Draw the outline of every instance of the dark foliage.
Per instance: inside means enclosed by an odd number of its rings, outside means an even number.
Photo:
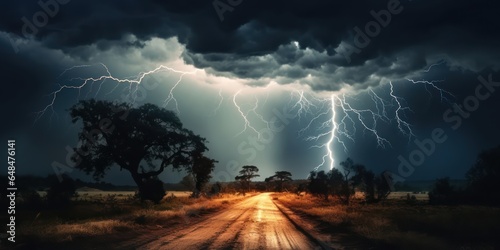
[[[58,179],[54,179],[47,192],[47,197],[46,195],[48,207],[52,209],[64,209],[68,208],[71,204],[71,198],[76,195],[76,187],[74,182],[69,176],[63,175],[60,180]]]
[[[215,163],[218,162],[214,160],[200,154],[196,154],[194,158],[193,165],[188,171],[193,175],[194,183],[194,189],[192,197],[199,197],[205,186],[211,178],[211,174],[215,167]]]
[[[175,170],[191,169],[195,153],[200,154],[207,150],[205,146],[205,139],[184,128],[174,112],[149,104],[134,108],[127,104],[119,104],[107,101],[84,100],[73,106],[70,111],[73,122],[81,121],[83,125],[82,132],[78,133],[82,146],[75,149],[76,153],[73,158],[76,163],[76,168],[93,175],[96,180],[100,179],[115,163],[122,169],[129,171],[139,189],[139,194],[148,196],[146,190],[152,188],[145,185],[170,166]],[[158,197],[156,193],[150,197]]]
[[[447,205],[462,204],[491,205],[496,206],[500,205],[500,193],[497,191],[500,190],[500,146],[497,147],[492,149],[481,152],[478,156],[476,162],[466,174],[467,184],[464,189],[457,189],[450,184],[449,178],[444,178],[436,180],[433,190],[429,194],[429,204],[443,204]]]
[[[239,171],[240,175],[236,176],[235,179],[241,183],[241,189],[243,194],[245,194],[245,192],[250,190],[250,187],[251,179],[261,176],[257,174],[259,170],[256,166],[251,165],[247,165],[242,167],[242,170]]]
[[[155,202],[153,203],[158,203],[162,200],[165,195],[165,191],[163,186],[163,182],[156,177],[151,177],[151,178],[144,180],[143,181],[142,187],[139,191],[139,197],[143,200],[149,200]]]
[[[265,179],[265,182],[270,183],[275,183],[274,190],[278,192],[282,192],[284,188],[284,183],[287,182],[291,181],[293,179],[291,178],[292,174],[290,172],[286,171],[278,171],[274,173],[276,174]]]
[[[441,178],[437,179],[433,188],[429,193],[429,203],[435,205],[450,205],[459,203],[463,197],[462,198],[461,192],[457,191],[450,183],[449,178]]]
[[[492,149],[481,152],[478,156],[475,165],[467,172],[466,176],[468,183],[466,194],[473,203],[476,203],[490,205],[500,205],[500,146]]]
[[[366,167],[362,165],[354,163],[352,159],[348,158],[347,160],[340,163],[341,168],[334,168],[328,172],[321,171],[317,172],[314,171],[310,173],[308,187],[309,192],[314,195],[320,196],[327,200],[330,195],[336,197],[344,204],[349,204],[350,201],[356,189],[363,192],[365,195],[366,202],[372,203],[377,202],[386,198],[390,192],[390,185],[384,177],[384,173],[376,177],[374,173],[366,169]]]

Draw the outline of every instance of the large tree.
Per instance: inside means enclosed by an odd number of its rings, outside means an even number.
[[[206,150],[205,139],[184,128],[180,120],[174,112],[147,103],[137,108],[125,103],[119,104],[107,101],[92,100],[80,101],[69,110],[74,123],[81,121],[83,125],[82,131],[78,134],[82,145],[74,151],[78,152],[73,157],[77,163],[76,167],[92,175],[97,180],[103,177],[108,170],[116,164],[122,169],[129,171],[133,179],[138,186],[141,197],[148,199],[152,199],[146,192],[151,192],[151,186],[159,187],[157,176],[170,166],[174,169],[191,169],[194,154],[200,154]],[[159,195],[154,196],[153,200],[158,201]]]
[[[242,170],[239,171],[240,175],[236,176],[235,180],[239,181],[242,185],[243,194],[246,190],[248,190],[249,192],[251,179],[261,176],[257,174],[259,170],[256,166],[248,165],[242,167]]]

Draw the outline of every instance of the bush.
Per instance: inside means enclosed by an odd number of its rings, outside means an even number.
[[[140,189],[139,195],[142,201],[143,200],[148,200],[152,201],[157,204],[162,200],[165,195],[165,191],[163,186],[163,182],[157,178],[153,178],[145,180]]]
[[[435,181],[434,187],[429,193],[429,203],[435,205],[449,205],[456,204],[460,203],[461,199],[461,192],[455,189],[450,183],[448,178],[442,178]]]
[[[76,195],[76,188],[75,184],[73,180],[67,176],[62,176],[62,180],[60,182],[58,179],[53,181],[47,193],[47,203],[49,208],[56,209],[63,209],[68,208],[71,204],[71,198]]]

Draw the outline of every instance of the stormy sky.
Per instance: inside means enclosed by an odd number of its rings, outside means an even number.
[[[500,37],[499,4],[493,1],[330,1],[322,0],[300,1],[222,0],[187,1],[95,1],[65,0],[22,1],[0,2],[0,48],[2,87],[2,108],[1,139],[17,139],[18,174],[52,175],[56,164],[68,165],[68,149],[78,146],[77,135],[81,125],[72,123],[67,110],[80,100],[92,98],[130,103],[136,106],[151,103],[176,111],[185,127],[208,139],[209,156],[219,161],[214,172],[214,180],[232,180],[242,165],[257,165],[262,179],[279,170],[289,170],[295,179],[304,179],[312,169],[327,170],[349,157],[377,173],[386,170],[406,180],[434,179],[441,177],[461,178],[475,161],[478,152],[498,145],[500,137],[498,109],[500,102]],[[166,67],[145,76],[139,84],[122,84],[112,79],[83,84],[83,79],[112,74],[115,79],[134,79],[162,66]],[[133,183],[128,173],[115,168],[104,180],[120,184]],[[167,171],[160,177],[165,181],[176,182],[185,174]],[[68,174],[76,178],[91,179],[75,169]],[[79,89],[66,88],[54,95],[63,86],[83,86]]]

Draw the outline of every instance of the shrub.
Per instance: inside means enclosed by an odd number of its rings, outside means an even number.
[[[162,200],[165,195],[165,191],[163,186],[163,182],[157,178],[152,178],[144,181],[139,193],[141,200],[148,200],[152,201],[157,204]]]
[[[47,201],[49,208],[56,209],[65,209],[71,205],[71,198],[76,195],[76,188],[75,184],[73,180],[67,176],[63,176],[61,181],[57,180],[53,181],[47,193]]]

